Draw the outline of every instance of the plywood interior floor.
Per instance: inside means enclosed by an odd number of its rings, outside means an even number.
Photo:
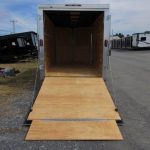
[[[32,108],[32,110],[28,117],[28,120],[32,120],[31,126],[26,138],[28,140],[55,140],[60,139],[64,140],[68,139],[77,140],[110,140],[115,140],[122,139],[121,134],[117,125],[115,121],[120,119],[119,113],[115,111],[115,106],[104,82],[102,78],[98,77],[46,77],[43,83],[37,98]],[[100,121],[96,123],[94,120]],[[83,131],[85,133],[79,133]]]
[[[101,75],[101,71],[95,67],[94,66],[86,65],[54,65],[56,66],[52,66],[48,69],[47,69],[46,73],[45,73],[48,78],[48,76],[51,77],[100,77]]]

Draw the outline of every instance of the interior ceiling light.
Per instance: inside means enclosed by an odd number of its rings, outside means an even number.
[[[80,16],[80,12],[70,12],[71,25],[72,24],[77,24],[79,21]]]

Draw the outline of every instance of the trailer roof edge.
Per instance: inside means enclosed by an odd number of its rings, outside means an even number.
[[[40,4],[39,6],[38,4],[38,9],[61,9],[59,10],[63,9],[67,9],[66,10],[71,8],[76,9],[109,9],[110,7],[110,5],[108,4],[76,4],[78,5],[74,4]]]

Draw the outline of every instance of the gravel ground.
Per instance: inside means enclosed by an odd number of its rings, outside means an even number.
[[[12,100],[6,105],[2,106],[0,104],[0,150],[49,150],[150,150],[150,129],[149,131],[150,124],[149,118],[150,112],[150,74],[150,51],[148,50],[139,51],[127,50],[113,50],[112,53],[111,60],[112,72],[114,81],[113,86],[115,89],[115,96],[117,100],[117,104],[120,114],[124,121],[124,125],[120,127],[122,133],[125,141],[36,141],[28,142],[24,141],[24,139],[28,130],[28,127],[22,127],[25,117],[27,113],[30,108],[32,101],[32,91],[33,87],[27,88],[20,94],[8,98]],[[109,85],[112,92],[111,84]],[[33,74],[33,78],[35,77]]]

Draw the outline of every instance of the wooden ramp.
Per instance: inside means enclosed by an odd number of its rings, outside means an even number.
[[[31,112],[28,117],[28,121],[29,120],[33,121],[26,137],[26,140],[122,140],[122,136],[116,123],[116,120],[120,120],[120,116],[115,110],[115,106],[105,84],[102,78],[98,77],[52,77],[46,77],[36,100],[34,104]]]
[[[93,121],[91,122],[87,121],[75,122],[67,122],[69,121],[61,122],[53,122],[37,120],[34,120],[28,134],[26,138],[26,140],[121,140],[122,138],[122,137],[116,124],[115,121],[107,121],[97,122]]]

